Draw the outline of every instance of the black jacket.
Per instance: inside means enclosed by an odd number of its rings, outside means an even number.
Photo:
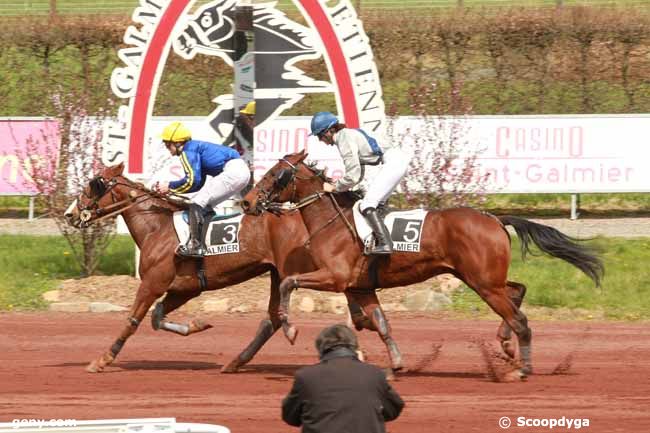
[[[302,433],[385,433],[384,422],[397,419],[405,403],[387,382],[384,372],[377,367],[360,362],[352,350],[340,348],[326,354],[319,364],[300,369],[296,374],[293,386],[282,405],[282,419],[292,426],[303,426]]]

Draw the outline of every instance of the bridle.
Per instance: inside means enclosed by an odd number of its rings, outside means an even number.
[[[290,169],[282,169],[275,175],[275,179],[272,186],[268,191],[263,188],[258,192],[257,207],[261,212],[268,211],[275,214],[279,214],[283,211],[294,211],[308,206],[318,201],[325,196],[328,196],[332,202],[337,212],[322,226],[312,232],[304,244],[308,249],[312,239],[320,232],[331,224],[340,217],[345,223],[354,238],[358,237],[356,232],[344,214],[340,206],[332,194],[322,191],[318,191],[296,202],[295,203],[296,189],[296,180],[303,180],[307,181],[317,177],[325,181],[330,181],[324,174],[325,170],[319,170],[301,161],[294,164],[282,157],[279,161],[288,165]],[[289,186],[291,182],[293,189],[289,201],[291,205],[287,207],[280,203],[274,202],[282,191]],[[302,177],[298,176],[298,165],[303,165],[314,174],[309,177]]]
[[[122,176],[118,175],[108,180],[98,175],[91,180],[89,184],[92,196],[87,194],[85,188],[80,195],[84,196],[88,201],[83,207],[78,199],[75,207],[79,212],[79,218],[82,224],[88,226],[92,222],[97,222],[111,217],[123,212],[128,209],[153,197],[152,193],[142,188],[138,188],[128,183],[117,180]],[[118,200],[114,188],[119,185],[133,188],[125,199]],[[111,203],[104,207],[100,207],[99,203],[107,193],[111,193]],[[136,189],[143,191],[145,195],[138,195]],[[99,217],[92,220],[93,211]]]
[[[269,190],[260,187],[257,199],[257,210],[261,212],[268,211],[272,213],[278,213],[283,209],[296,210],[318,201],[325,193],[323,192],[317,192],[297,202],[295,198],[297,188],[295,180],[310,180],[317,177],[328,182],[328,178],[324,175],[325,169],[319,170],[301,161],[295,164],[292,163],[285,158],[281,158],[279,161],[288,165],[289,169],[281,169],[275,176],[273,184]],[[290,185],[294,188],[288,201],[292,204],[289,208],[283,206],[276,201],[280,193]],[[302,177],[298,176],[299,165],[303,165],[314,174],[308,177]]]

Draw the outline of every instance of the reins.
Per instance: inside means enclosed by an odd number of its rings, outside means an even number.
[[[114,202],[104,207],[98,207],[94,210],[98,217],[90,221],[91,216],[90,210],[86,209],[82,210],[80,219],[84,222],[95,223],[107,219],[124,212],[130,208],[152,199],[156,198],[160,198],[164,200],[173,201],[168,197],[161,197],[157,194],[142,187],[138,187],[127,183],[115,181],[109,183],[109,189],[103,194],[110,193]],[[127,198],[119,201],[115,201],[115,195],[113,188],[119,185],[129,188],[133,188],[129,192]],[[137,195],[137,191],[141,191],[143,195]]]
[[[314,237],[323,230],[330,225],[340,217],[344,222],[346,226],[354,238],[358,237],[352,225],[343,212],[343,210],[335,199],[333,193],[321,192],[316,192],[287,207],[280,204],[270,203],[270,207],[274,205],[275,209],[281,209],[289,211],[299,210],[319,201],[324,196],[328,196],[332,202],[336,210],[336,214],[332,217],[322,226],[310,234],[310,235],[303,245],[307,248],[310,248],[311,242]]]
[[[129,198],[113,203],[109,205],[104,208],[99,208],[95,211],[98,215],[102,214],[102,216],[91,221],[96,222],[104,220],[119,214],[138,204],[142,203],[154,197],[149,193],[145,193],[144,195],[136,196],[131,196],[132,190],[129,194]],[[123,204],[128,202],[132,202],[124,207],[120,208]],[[144,197],[144,200],[137,201],[140,197]],[[107,210],[115,208],[118,208],[114,210]],[[104,212],[109,212],[105,215]]]

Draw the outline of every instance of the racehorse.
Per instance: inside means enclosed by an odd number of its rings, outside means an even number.
[[[521,241],[522,258],[529,251],[531,241],[544,252],[576,266],[599,286],[604,269],[601,259],[589,249],[554,228],[512,216],[496,216],[470,208],[455,208],[427,212],[421,231],[421,247],[419,252],[395,252],[389,256],[364,256],[364,245],[352,227],[354,198],[348,193],[332,194],[323,192],[323,183],[331,181],[322,172],[304,161],[308,154],[303,152],[287,155],[271,168],[241,202],[243,209],[250,214],[263,215],[265,210],[277,209],[277,203],[290,202],[298,209],[310,234],[307,244],[318,269],[307,273],[299,273],[286,278],[280,283],[280,312],[284,333],[290,340],[297,332],[289,321],[288,312],[291,291],[299,287],[319,290],[342,292],[366,290],[366,296],[373,297],[375,287],[386,288],[413,284],[443,273],[452,274],[474,290],[503,320],[497,334],[504,352],[519,367],[513,372],[513,378],[522,378],[533,372],[530,351],[532,334],[525,315],[519,310],[526,291],[525,285],[507,279],[511,253],[510,236],[505,226],[512,225]],[[378,302],[367,305],[364,311],[386,345],[394,370],[402,368],[401,355],[390,334],[390,328]],[[518,358],[511,338],[511,331],[515,332],[519,345]]]
[[[108,351],[87,366],[88,372],[99,372],[113,362],[129,337],[133,334],[156,299],[165,293],[165,298],[157,304],[152,314],[152,327],[184,335],[204,331],[212,326],[194,319],[187,324],[179,324],[168,321],[165,316],[206,290],[214,290],[237,284],[269,271],[271,275],[271,292],[268,307],[268,318],[261,321],[254,339],[238,356],[222,368],[222,372],[234,372],[252,358],[279,327],[281,322],[278,315],[279,293],[278,289],[281,278],[292,273],[309,271],[315,268],[303,244],[308,235],[299,215],[278,216],[269,214],[260,217],[244,215],[239,233],[240,253],[204,257],[204,288],[197,272],[199,262],[195,259],[182,259],[174,254],[179,241],[172,222],[174,212],[186,208],[186,204],[168,199],[123,176],[124,165],[119,165],[105,168],[92,179],[64,214],[69,223],[78,227],[86,226],[99,219],[121,214],[135,242],[141,251],[139,270],[141,281],[125,327]]]

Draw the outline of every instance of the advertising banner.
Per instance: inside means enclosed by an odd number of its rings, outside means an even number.
[[[650,147],[647,143],[650,132],[650,116],[636,115],[577,115],[573,116],[471,116],[460,118],[431,119],[428,126],[421,118],[401,117],[395,121],[392,133],[387,134],[386,140],[395,140],[412,154],[420,158],[426,153],[426,146],[431,146],[438,140],[449,140],[453,130],[460,155],[475,155],[477,159],[477,176],[488,175],[488,193],[527,193],[650,192],[650,171],[646,167],[650,157]],[[310,117],[277,119],[256,130],[255,161],[255,178],[259,179],[284,154],[307,149],[309,158],[328,168],[328,174],[335,179],[341,175],[342,164],[336,148],[319,143],[315,137],[308,137]]]
[[[645,167],[650,158],[650,147],[645,142],[650,134],[650,116],[603,115],[599,116],[577,115],[573,116],[473,116],[462,118],[435,119],[433,125],[426,125],[421,118],[401,117],[394,122],[392,131],[386,134],[384,139],[398,141],[403,148],[420,158],[431,144],[431,131],[437,131],[435,139],[443,139],[447,131],[456,130],[459,151],[467,155],[477,155],[477,176],[488,175],[488,193],[529,193],[650,192],[650,171]],[[327,169],[327,174],[335,180],[343,174],[343,165],[336,147],[325,145],[309,135],[309,117],[280,117],[255,128],[254,176],[257,180],[284,155],[305,149],[309,154],[308,159]],[[33,193],[33,189],[28,188],[29,166],[45,156],[45,137],[56,133],[55,122],[35,119],[0,121],[0,194],[16,195]],[[194,138],[219,143],[219,136],[204,117],[169,118],[155,117],[149,124],[146,140],[150,152],[143,175],[131,177],[150,183],[157,180],[170,180],[182,177],[183,171],[178,158],[172,158],[161,143],[160,134],[165,125],[174,120],[181,120],[191,129]],[[374,167],[368,167],[371,176]]]
[[[55,153],[59,143],[57,122],[53,120],[33,119],[1,119],[0,124],[0,195],[33,195],[36,191],[31,178],[32,167],[44,160],[51,157],[51,153]]]

